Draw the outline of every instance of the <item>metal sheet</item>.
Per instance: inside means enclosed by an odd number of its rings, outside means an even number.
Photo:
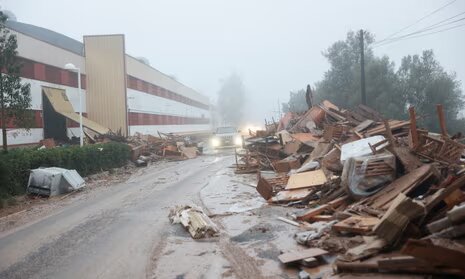
[[[126,80],[124,35],[100,35],[96,36],[84,36],[86,69],[87,73],[86,77],[87,93],[87,99],[86,97],[88,117],[109,128],[115,132],[121,131],[122,136],[126,136],[128,131],[127,98],[127,91]]]
[[[72,190],[76,190],[81,188],[85,186],[85,182],[76,170],[69,170],[61,168],[53,167],[48,168],[42,168],[31,170],[31,171],[27,188],[27,192],[36,194],[49,196],[53,196],[66,193]]]

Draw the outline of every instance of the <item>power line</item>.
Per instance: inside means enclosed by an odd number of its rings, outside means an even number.
[[[420,22],[426,18],[436,13],[452,4],[458,0],[453,0],[445,5],[440,7],[437,9],[424,16],[413,23],[393,33],[387,37],[382,40],[378,41],[378,43],[382,42],[389,39],[403,31]]]
[[[380,41],[374,43],[374,45],[382,43],[404,37],[419,33],[421,32],[428,31],[434,28],[440,27],[454,23],[458,21],[463,20],[463,18],[454,21],[448,22],[446,21],[449,21],[461,15],[465,14],[465,11],[448,18],[435,23],[424,28],[407,34],[392,38],[388,40],[387,39]]]
[[[412,36],[395,40],[389,41],[379,45],[374,46],[373,48],[375,48],[386,45],[396,42],[408,39],[417,38],[434,34],[443,32],[457,28],[464,26],[465,26],[465,22],[464,24],[461,24],[443,29],[428,33],[422,34],[416,36]]]
[[[424,28],[401,36],[395,37],[393,38],[380,43],[374,43],[373,46],[383,45],[383,44],[387,43],[412,36],[413,35],[419,34],[424,32],[429,31],[459,22],[463,20],[465,20],[465,17],[452,21],[444,23],[442,23],[458,16],[462,14],[465,14],[465,12],[463,12],[459,14],[450,18],[446,19]]]

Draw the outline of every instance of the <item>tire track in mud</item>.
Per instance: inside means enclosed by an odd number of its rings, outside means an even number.
[[[225,228],[222,223],[218,221],[213,219],[212,221],[218,226],[222,232],[219,237],[219,241],[218,244],[221,252],[228,262],[231,264],[233,273],[237,278],[250,279],[267,279],[271,277],[264,277],[262,274],[260,269],[258,268],[259,264],[254,257],[249,256],[243,249],[236,244],[231,242],[230,237],[227,233]],[[206,206],[201,196],[201,191],[198,191],[198,197],[202,207],[205,212],[208,216],[213,215]],[[201,190],[209,185],[208,181],[202,188]]]

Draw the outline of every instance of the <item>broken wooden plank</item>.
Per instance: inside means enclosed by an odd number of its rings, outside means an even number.
[[[283,150],[286,155],[290,155],[295,154],[300,147],[301,147],[302,143],[300,141],[294,140],[296,141],[289,142],[284,145],[284,150]],[[281,147],[280,144],[279,146]]]
[[[413,257],[407,256],[398,256],[394,257],[391,257],[378,260],[378,264],[379,272],[388,273],[405,273],[422,274],[455,275],[463,275],[464,272],[458,269],[440,266],[434,263],[430,263],[421,259]]]
[[[319,215],[326,210],[340,206],[343,203],[348,199],[348,196],[343,196],[325,204],[312,209],[311,209],[302,215],[298,216],[297,219],[300,220],[308,220],[312,217]]]
[[[427,197],[425,201],[426,206],[426,210],[429,212],[432,209],[439,203],[455,191],[465,185],[465,175],[463,175],[459,177],[449,185],[439,190],[435,193],[432,195]]]
[[[403,166],[406,172],[410,172],[418,168],[423,165],[423,164],[418,157],[413,154],[408,147],[402,146],[398,146],[400,147],[393,147],[393,152],[399,160]]]
[[[286,219],[288,218],[281,217],[277,217],[277,219],[284,222],[294,226],[300,227],[300,223],[296,222],[292,220]]]
[[[379,222],[373,229],[377,236],[385,240],[390,244],[395,243],[399,238],[410,222],[413,219],[420,216],[425,213],[423,205],[419,202],[415,201],[400,193],[396,198],[391,204],[388,210],[384,215]]]
[[[265,178],[261,177],[260,178],[256,188],[259,194],[266,200],[268,200],[272,198],[273,196],[273,187]]]
[[[395,180],[380,191],[371,197],[367,199],[368,203],[367,204],[374,208],[387,209],[394,198],[395,198],[401,193],[407,194],[427,179],[433,175],[432,166],[430,165],[425,165]]]
[[[416,150],[419,144],[419,136],[417,131],[416,122],[416,117],[415,110],[413,106],[411,106],[409,107],[410,127],[410,141],[412,150]]]
[[[336,218],[332,215],[317,215],[312,217],[311,218],[310,216],[309,221],[314,222],[322,221],[326,222],[334,220]]]
[[[357,216],[353,216],[333,225],[332,229],[336,231],[343,232],[350,232],[362,234],[367,234],[372,232],[373,227],[379,223],[381,219],[374,217]]]
[[[321,169],[319,170],[311,171],[302,173],[292,174],[289,178],[286,188],[288,190],[294,189],[305,188],[322,185],[327,182],[327,179],[325,174]]]
[[[300,161],[300,157],[292,155],[284,159],[277,161],[272,164],[276,172],[283,172],[287,173],[288,172],[292,169],[298,169],[301,165]]]
[[[298,201],[307,197],[313,190],[310,188],[301,188],[303,189],[286,190],[280,191],[273,197],[268,201],[273,202],[277,202],[275,203],[284,202]]]
[[[465,252],[461,252],[457,250],[444,247],[436,245],[428,241],[409,239],[402,249],[401,252],[404,254],[412,256],[427,261],[433,265],[443,265],[449,267],[456,268],[465,271]]]
[[[278,258],[283,264],[287,264],[313,257],[316,257],[324,255],[329,253],[327,251],[319,248],[311,248],[303,250],[288,252],[289,253],[284,253],[278,256]]]
[[[338,273],[368,273],[372,272],[377,273],[378,271],[378,264],[376,263],[364,262],[353,262],[355,263],[341,261],[337,261],[336,264],[336,268]]]
[[[437,104],[436,107],[438,117],[439,121],[440,131],[441,129],[441,135],[444,137],[448,137],[446,126],[445,116],[444,113],[442,104]]]
[[[354,130],[355,132],[359,133],[363,131],[373,124],[374,122],[373,120],[367,119],[365,120],[355,127]]]

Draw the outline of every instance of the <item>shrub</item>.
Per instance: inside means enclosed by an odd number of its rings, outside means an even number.
[[[6,197],[25,193],[30,170],[42,167],[59,167],[67,169],[74,169],[82,176],[87,176],[101,171],[123,166],[125,165],[130,157],[130,148],[126,144],[116,143],[106,143],[102,144],[87,145],[82,147],[76,146],[51,148],[39,150],[28,148],[14,149],[5,154],[0,154],[0,200]]]

